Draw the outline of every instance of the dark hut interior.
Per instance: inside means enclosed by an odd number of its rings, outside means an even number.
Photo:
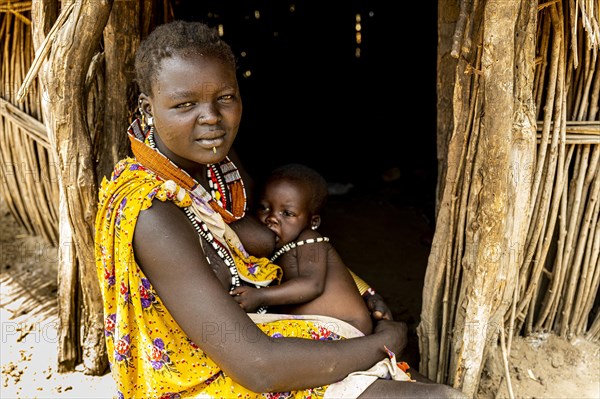
[[[244,117],[237,146],[256,176],[278,163],[296,160],[313,164],[332,181],[372,184],[387,168],[397,166],[405,171],[420,168],[430,172],[435,169],[435,107],[436,39],[437,19],[435,3],[405,5],[403,15],[419,15],[422,23],[418,39],[407,25],[398,23],[397,15],[386,2],[355,1],[342,4],[317,2],[313,0],[294,3],[265,4],[237,1],[207,1],[200,4],[183,0],[174,7],[175,17],[203,21],[215,26],[222,25],[224,38],[231,44],[238,58],[244,104]],[[255,157],[258,147],[269,156]]]

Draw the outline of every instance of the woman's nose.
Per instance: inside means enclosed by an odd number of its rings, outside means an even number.
[[[215,108],[211,104],[201,108],[199,114],[197,118],[197,124],[214,124],[219,121],[219,117],[218,113]]]

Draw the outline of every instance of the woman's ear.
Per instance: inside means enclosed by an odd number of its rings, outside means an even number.
[[[149,98],[146,94],[142,93],[139,94],[138,101],[139,107],[141,112],[143,112],[148,116],[152,116],[152,114],[150,102]]]
[[[311,228],[312,230],[316,230],[320,225],[321,221],[321,219],[320,215],[313,215],[311,218]]]

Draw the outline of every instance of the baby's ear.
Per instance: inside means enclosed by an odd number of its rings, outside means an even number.
[[[316,230],[320,225],[321,221],[321,219],[320,215],[313,215],[311,218],[311,228],[312,230]]]

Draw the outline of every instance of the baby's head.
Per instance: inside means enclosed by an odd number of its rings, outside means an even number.
[[[321,220],[320,213],[327,200],[327,182],[320,174],[310,167],[300,164],[288,164],[277,168],[270,174],[265,183],[262,190],[257,213],[260,220],[276,234],[278,238],[277,246],[280,247],[296,239],[303,230],[310,228],[314,230],[320,225]]]
[[[292,163],[281,166],[273,170],[266,181],[265,190],[271,185],[284,181],[296,187],[298,191],[302,193],[308,201],[305,205],[309,208],[306,210],[312,214],[319,214],[326,202],[328,193],[326,180],[315,170],[305,165],[296,163]]]

